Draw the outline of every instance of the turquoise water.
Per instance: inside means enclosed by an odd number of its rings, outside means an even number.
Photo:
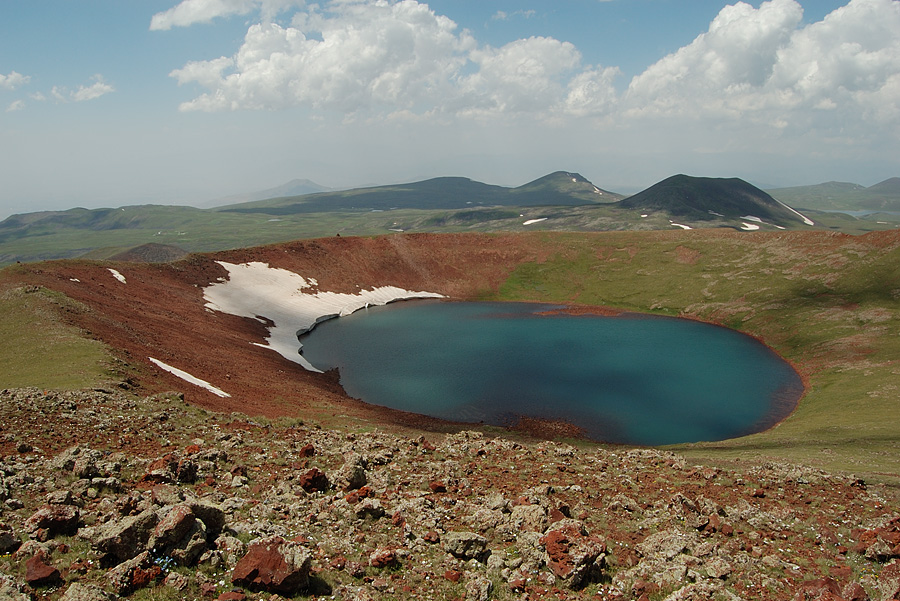
[[[415,301],[368,309],[322,323],[301,338],[303,356],[319,369],[339,368],[341,384],[350,396],[378,405],[454,421],[511,426],[522,416],[566,421],[582,428],[590,439],[612,442],[651,445],[720,440],[763,430],[790,414],[804,387],[794,369],[757,340],[729,329],[693,321],[633,315],[612,317],[538,314],[559,307],[524,303],[486,303]]]

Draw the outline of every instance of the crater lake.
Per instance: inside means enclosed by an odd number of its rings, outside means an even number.
[[[326,320],[301,337],[303,356],[319,370],[339,369],[341,386],[349,395],[368,403],[453,421],[512,427],[523,417],[572,424],[592,440],[643,445],[658,445],[728,439],[764,430],[790,415],[805,389],[794,368],[757,339],[726,328],[691,320],[625,313],[620,315],[574,314],[559,305],[487,302],[407,301],[361,310],[343,318]]]

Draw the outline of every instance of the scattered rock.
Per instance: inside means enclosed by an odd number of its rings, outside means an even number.
[[[233,571],[231,579],[234,584],[252,589],[292,596],[308,586],[312,557],[311,553],[298,543],[287,541],[278,536],[270,536],[250,544],[247,554],[240,560]]]

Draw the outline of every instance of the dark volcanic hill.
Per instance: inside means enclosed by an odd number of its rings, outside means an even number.
[[[620,206],[649,212],[660,211],[681,219],[693,220],[740,219],[752,217],[774,225],[789,227],[804,223],[804,217],[758,188],[738,178],[716,178],[694,177],[680,174],[668,178],[621,202]]]

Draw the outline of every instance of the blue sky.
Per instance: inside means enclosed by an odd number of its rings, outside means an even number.
[[[0,11],[0,219],[14,212],[148,203],[201,204],[220,197],[272,187],[299,177],[334,188],[458,175],[501,185],[519,185],[558,169],[578,171],[600,187],[633,192],[675,173],[743,178],[762,186],[800,185],[835,180],[869,185],[900,174],[900,3],[895,0],[775,0],[749,3],[706,0],[432,0],[320,0],[316,5],[299,0],[5,0]]]

